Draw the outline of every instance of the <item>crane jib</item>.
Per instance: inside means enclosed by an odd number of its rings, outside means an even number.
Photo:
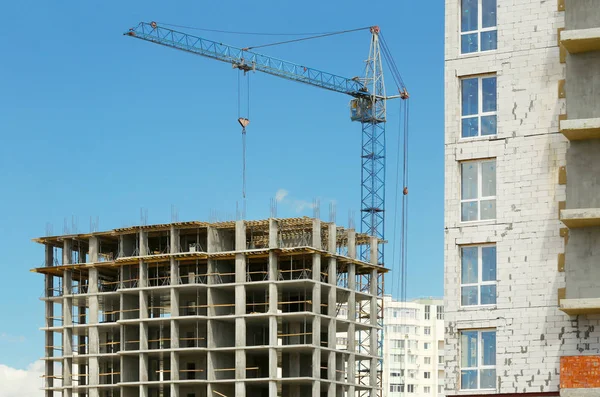
[[[132,29],[125,34],[133,37],[193,53],[232,64],[234,68],[245,70],[255,70],[326,89],[346,94],[355,97],[369,96],[368,90],[358,78],[347,78],[257,53],[170,29],[160,27],[156,25],[142,22],[137,27]]]

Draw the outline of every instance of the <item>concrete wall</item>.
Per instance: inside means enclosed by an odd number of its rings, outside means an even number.
[[[583,141],[572,141],[567,153],[567,178],[566,201],[566,208],[570,209],[589,208],[600,208],[600,140],[587,140]],[[600,108],[596,112],[600,117]],[[600,107],[600,102],[596,105]]]
[[[596,298],[600,297],[600,285],[598,281],[600,278],[600,227],[593,228],[575,229],[569,231],[569,241],[567,245],[565,254],[566,290],[566,298]]]
[[[600,8],[597,0],[566,0],[565,3],[566,7],[565,22],[566,29],[584,29],[598,27],[600,26]]]
[[[567,101],[567,113],[568,119],[578,119],[595,118],[600,117],[600,72],[600,52],[591,52],[571,55],[567,55],[566,80],[566,86],[565,86]],[[596,4],[596,8],[600,10],[600,4]],[[600,22],[595,26],[600,27]]]

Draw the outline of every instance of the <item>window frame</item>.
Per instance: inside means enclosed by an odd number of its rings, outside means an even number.
[[[459,218],[461,224],[469,224],[485,222],[495,222],[497,219],[497,188],[498,184],[497,179],[497,158],[487,158],[485,159],[479,159],[463,161],[458,162],[459,166],[460,186],[460,195]],[[463,183],[463,177],[462,164],[475,163],[477,164],[477,197],[474,199],[463,199],[463,193],[462,189]],[[483,189],[482,178],[482,163],[490,162],[494,162],[496,177],[496,195],[492,196],[482,196]],[[462,220],[462,208],[464,203],[469,203],[471,202],[477,202],[478,206],[478,213],[477,211],[478,218],[475,220]],[[492,200],[492,198],[495,202],[496,208],[496,214],[494,218],[488,219],[481,219],[481,201]]]
[[[424,319],[426,320],[430,320],[431,309],[431,305],[425,305],[424,315]]]
[[[444,306],[442,305],[436,305],[436,319],[439,320],[444,320]]]
[[[497,305],[497,295],[498,275],[497,252],[497,243],[491,243],[489,244],[461,245],[460,248],[460,281],[459,294],[460,306],[461,308],[482,307],[493,307]],[[463,254],[462,252],[463,248],[472,248],[477,246],[477,273],[478,271],[477,283],[463,283],[462,270],[462,262]],[[490,281],[482,281],[483,265],[482,261],[483,257],[483,247],[496,247],[496,260],[495,264],[496,268],[496,280]],[[477,285],[477,304],[473,305],[464,305],[462,301],[462,291],[463,287],[473,287]],[[496,291],[495,302],[490,304],[481,304],[481,287],[492,285],[496,286]]]
[[[463,32],[462,29],[462,14],[463,6],[461,0],[459,7],[458,27],[459,37],[459,53],[461,56],[465,56],[482,53],[487,53],[497,51],[498,47],[498,15],[496,11],[496,24],[493,27],[483,28],[483,0],[477,0],[477,29]],[[496,31],[496,49],[482,50],[481,47],[481,37],[482,33]],[[462,39],[464,35],[474,34],[475,32],[477,35],[477,50],[472,52],[462,52]],[[497,11],[498,5],[496,1],[496,9]]]
[[[497,87],[498,79],[497,74],[493,73],[490,74],[476,75],[460,77],[460,91],[459,89],[460,97],[460,140],[484,139],[493,138],[498,136],[498,85]],[[477,99],[477,113],[475,114],[463,115],[463,82],[469,80],[473,80],[476,79],[478,84],[477,91],[478,98]],[[493,78],[494,78],[496,90],[495,94],[496,100],[496,110],[484,112],[483,109],[483,80]],[[477,116],[478,126],[478,134],[475,136],[471,136],[463,137],[463,120],[466,119],[473,118]],[[482,117],[495,116],[496,118],[496,129],[494,134],[482,135]]]
[[[424,329],[424,335],[431,335],[431,327],[429,326],[425,326]]]
[[[460,391],[471,391],[478,390],[488,391],[497,389],[497,380],[495,375],[494,380],[494,388],[481,388],[481,380],[480,371],[493,369],[497,372],[497,341],[496,337],[495,360],[496,364],[492,366],[487,364],[487,366],[482,364],[483,358],[483,342],[482,333],[494,332],[497,338],[497,329],[493,328],[489,328],[487,329],[464,329],[460,330],[460,342],[459,344],[461,361],[459,361],[459,375]],[[470,367],[462,368],[462,353],[463,349],[462,342],[462,334],[465,332],[477,332],[477,367]],[[477,371],[477,388],[473,389],[469,389],[463,388],[462,379],[462,371],[464,370]]]

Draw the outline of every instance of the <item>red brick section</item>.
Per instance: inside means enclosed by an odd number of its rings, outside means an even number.
[[[600,387],[600,356],[563,356],[560,361],[560,385],[561,389],[565,388],[596,388]]]

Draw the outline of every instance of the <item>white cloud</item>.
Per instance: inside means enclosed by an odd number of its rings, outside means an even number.
[[[44,371],[44,365],[43,361],[36,361],[28,366],[26,370],[17,369],[1,364],[0,365],[0,397],[38,397],[44,395],[40,389],[43,385],[43,381],[41,377]]]
[[[289,191],[282,188],[277,190],[275,197],[276,201],[285,205],[293,209],[296,213],[300,213],[306,210],[310,210],[314,208],[314,203],[306,200],[296,199],[289,195]]]
[[[283,189],[279,189],[276,193],[275,198],[277,202],[280,202],[284,200],[287,195],[288,197],[289,192],[287,190]]]

